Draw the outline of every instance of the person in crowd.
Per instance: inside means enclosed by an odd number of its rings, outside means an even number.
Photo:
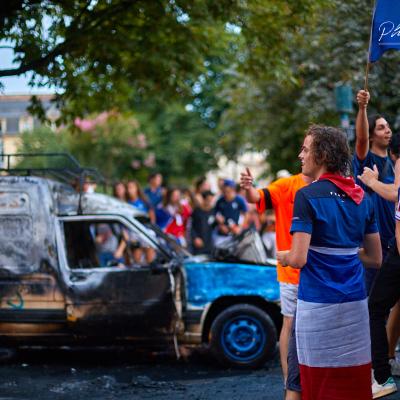
[[[188,187],[186,186],[181,188],[182,198],[182,203],[186,204],[190,209],[193,209],[195,206],[195,196],[191,189]]]
[[[80,178],[75,178],[71,181],[71,185],[78,193],[80,192],[89,194],[94,193],[97,187],[97,186],[96,182],[88,180],[87,179],[83,181],[82,182]]]
[[[182,201],[182,195],[180,189],[176,188],[168,188],[165,198],[163,202],[163,211],[166,217],[167,217],[166,222],[164,229],[166,233],[170,234],[176,238],[179,244],[183,246],[187,246],[186,237],[186,230],[188,221],[191,214],[191,209],[186,203]]]
[[[368,92],[362,90],[357,93],[357,100],[359,107],[356,124],[356,153],[353,160],[353,168],[358,180],[371,195],[374,203],[382,245],[383,259],[385,260],[390,248],[394,246],[395,225],[394,212],[394,203],[399,182],[395,183],[394,165],[396,149],[389,155],[388,150],[392,141],[392,132],[386,119],[380,115],[375,115],[368,118],[367,111],[370,96]],[[374,368],[374,376],[379,378],[373,382],[373,390],[375,398],[388,391],[396,391],[396,386],[392,378],[388,377],[387,370],[391,369],[393,375],[400,375],[400,365],[395,358],[395,349],[399,333],[400,315],[400,305],[395,305],[390,312],[388,323],[386,329],[390,342],[389,353],[383,356],[382,351],[387,348],[387,340],[381,336],[382,328],[382,319],[381,314],[387,305],[387,300],[378,286],[373,297],[369,304],[370,310],[372,350],[372,362],[377,368],[377,373]],[[371,292],[372,283],[375,278],[375,271],[367,268],[366,275],[367,291]],[[370,175],[378,174],[377,182],[369,182]],[[385,279],[381,277],[379,285],[385,285]],[[390,365],[388,361],[388,354],[390,358]],[[389,268],[385,266],[385,271]]]
[[[181,188],[181,199],[182,205],[186,206],[190,211],[190,214],[192,214],[192,211],[195,205],[195,200],[193,191],[189,188],[189,187],[185,186]],[[188,245],[192,242],[191,237],[191,224],[192,220],[193,219],[189,218],[186,225],[185,236],[185,241]]]
[[[211,189],[210,185],[205,176],[202,176],[195,181],[194,200],[194,207],[201,207],[204,200],[203,195],[204,192],[207,192],[211,190]]]
[[[115,265],[122,266],[124,265],[123,253],[125,249],[125,241],[119,241],[116,234],[114,233],[110,224],[102,223],[95,227],[95,241],[96,249],[100,264],[103,267]]]
[[[142,191],[139,182],[135,180],[129,180],[126,185],[126,193],[127,203],[131,205],[144,213],[148,214],[150,222],[155,223],[155,214],[153,209],[150,203]],[[132,253],[133,259],[136,264],[140,264],[144,262],[150,263],[154,258],[154,250],[150,247],[143,247],[141,243],[137,239],[131,235],[127,235],[130,237],[128,239],[129,249]]]
[[[390,158],[394,164],[394,174],[395,176],[393,184],[384,183],[380,179],[378,167],[374,164],[373,168],[364,167],[361,175],[356,176],[367,187],[389,202],[396,203],[398,195],[398,189],[400,185],[400,133],[397,133],[392,135],[389,146],[389,154]]]
[[[127,182],[126,187],[126,193],[127,203],[131,205],[137,209],[143,212],[148,214],[152,210],[151,205],[147,198],[145,196],[142,190],[138,181],[132,179]]]
[[[246,191],[245,189],[241,187],[240,183],[236,185],[236,191],[237,195],[243,198],[244,200],[246,197]]]
[[[217,201],[214,209],[217,226],[214,235],[214,244],[216,246],[224,241],[230,236],[235,236],[241,233],[245,226],[247,226],[248,214],[248,207],[243,197],[237,195],[236,190],[236,185],[234,181],[229,179],[224,179],[223,194]]]
[[[373,201],[382,245],[383,259],[385,257],[391,244],[393,243],[395,226],[394,217],[394,206],[392,202],[387,200],[366,186],[357,177],[362,174],[365,167],[373,169],[375,164],[379,175],[379,180],[384,183],[389,184],[394,184],[394,164],[388,153],[389,144],[392,136],[392,132],[389,124],[383,116],[379,115],[374,115],[368,118],[367,112],[367,108],[370,97],[370,93],[364,90],[360,90],[357,95],[357,100],[359,108],[356,121],[356,140],[355,153],[353,159],[353,171],[356,178],[356,182],[365,190],[369,193]],[[367,291],[369,292],[376,274],[376,270],[366,268],[366,279]]]
[[[127,203],[131,205],[144,213],[148,214],[151,222],[154,223],[156,219],[154,210],[151,205],[147,198],[144,194],[138,181],[134,180],[129,180],[126,185],[126,193]]]
[[[217,180],[217,186],[218,190],[217,194],[218,196],[222,196],[223,194],[224,184],[226,179],[222,177],[219,177]]]
[[[301,269],[296,316],[295,331],[303,400],[371,400],[371,362],[368,309],[363,270],[363,264],[370,267],[379,268],[382,260],[382,251],[373,203],[369,197],[350,175],[351,157],[345,134],[336,128],[313,125],[308,130],[299,156],[302,166],[302,173],[315,181],[298,191],[295,200],[291,230],[293,236],[291,250],[278,252],[278,260],[283,267],[288,265]]]
[[[208,190],[201,193],[203,199],[200,206],[199,204],[194,208],[191,219],[191,246],[194,254],[206,254],[211,255],[213,250],[213,246],[212,233],[215,221],[215,218],[213,210],[214,198],[214,193]]]
[[[261,225],[260,232],[263,243],[267,253],[267,256],[271,258],[276,258],[276,224],[275,213],[271,210],[267,210],[266,212],[260,215],[260,221]]]
[[[127,199],[126,187],[125,184],[121,181],[117,181],[113,186],[113,196],[119,200],[126,203]]]
[[[83,193],[89,193],[87,194],[95,193],[97,186],[96,182],[86,181],[83,184],[82,189]]]
[[[140,237],[134,232],[130,230],[123,230],[122,234],[124,240],[127,244],[127,257],[131,263],[132,263],[136,266],[148,265],[152,263],[156,257],[156,253],[154,249],[150,247],[142,241]]]
[[[163,198],[164,190],[162,186],[163,178],[161,174],[156,172],[149,175],[148,182],[148,187],[144,188],[144,193],[149,201],[153,209],[157,209],[162,203]]]
[[[248,214],[247,225],[246,227],[251,229],[261,234],[262,225],[260,217],[260,215],[258,212],[257,208],[254,204],[250,203],[251,204],[247,204],[248,208]]]
[[[374,371],[373,392],[374,399],[396,392],[397,388],[392,376],[400,376],[400,365],[394,355],[400,332],[400,276],[399,271],[400,259],[397,247],[394,241],[370,292],[369,301],[372,359],[372,366]],[[386,184],[380,181],[378,168],[374,165],[373,169],[365,167],[363,173],[358,178],[368,187],[388,201],[397,202],[400,180],[400,133],[392,136],[389,148],[389,155],[395,163],[395,184]],[[398,223],[396,222],[396,240],[398,235]],[[396,210],[396,220],[399,214]]]
[[[275,210],[276,226],[276,242],[277,250],[282,251],[291,249],[292,239],[290,232],[294,201],[297,191],[311,182],[311,178],[301,173],[291,176],[290,175],[272,182],[267,188],[257,190],[253,185],[254,179],[249,169],[241,173],[241,185],[246,191],[246,198],[249,203],[255,203],[260,214],[268,210]],[[277,270],[277,276],[280,286],[281,312],[283,315],[283,325],[281,330],[279,343],[280,355],[284,381],[289,395],[292,391],[294,396],[300,391],[300,387],[295,383],[287,382],[288,372],[288,348],[292,327],[294,315],[297,304],[299,277],[299,270],[288,266],[283,267],[278,261]]]

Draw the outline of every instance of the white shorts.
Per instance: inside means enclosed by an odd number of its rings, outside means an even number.
[[[287,317],[293,317],[297,306],[298,292],[298,285],[294,284],[280,282],[280,290],[281,310],[281,314]]]

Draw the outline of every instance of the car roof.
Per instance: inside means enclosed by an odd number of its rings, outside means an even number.
[[[21,191],[34,186],[39,186],[44,193],[47,192],[53,203],[53,208],[56,214],[61,215],[75,215],[79,214],[83,215],[98,214],[128,214],[134,217],[143,217],[147,215],[136,208],[109,195],[98,193],[82,193],[82,196],[70,185],[58,182],[50,179],[32,176],[9,176],[0,176],[0,185],[12,186],[14,191],[20,189]]]

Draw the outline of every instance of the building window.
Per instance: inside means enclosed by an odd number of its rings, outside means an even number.
[[[7,130],[7,120],[4,118],[0,118],[0,135],[5,134]]]
[[[33,117],[29,116],[24,116],[19,119],[19,132],[21,133],[25,131],[32,131],[34,126],[34,122]]]

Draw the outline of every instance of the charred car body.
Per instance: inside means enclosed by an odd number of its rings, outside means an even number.
[[[207,345],[220,362],[229,365],[257,367],[274,355],[281,322],[278,303],[279,293],[274,266],[239,262],[210,260],[204,257],[193,257],[154,227],[141,221],[141,214],[132,207],[106,195],[79,193],[71,186],[47,178],[10,175],[0,177],[0,346],[14,349],[22,346],[134,344],[138,346],[161,347],[183,345],[192,346]],[[151,249],[153,256],[147,265],[100,263],[96,236],[105,226],[119,232],[129,232],[145,249]]]

